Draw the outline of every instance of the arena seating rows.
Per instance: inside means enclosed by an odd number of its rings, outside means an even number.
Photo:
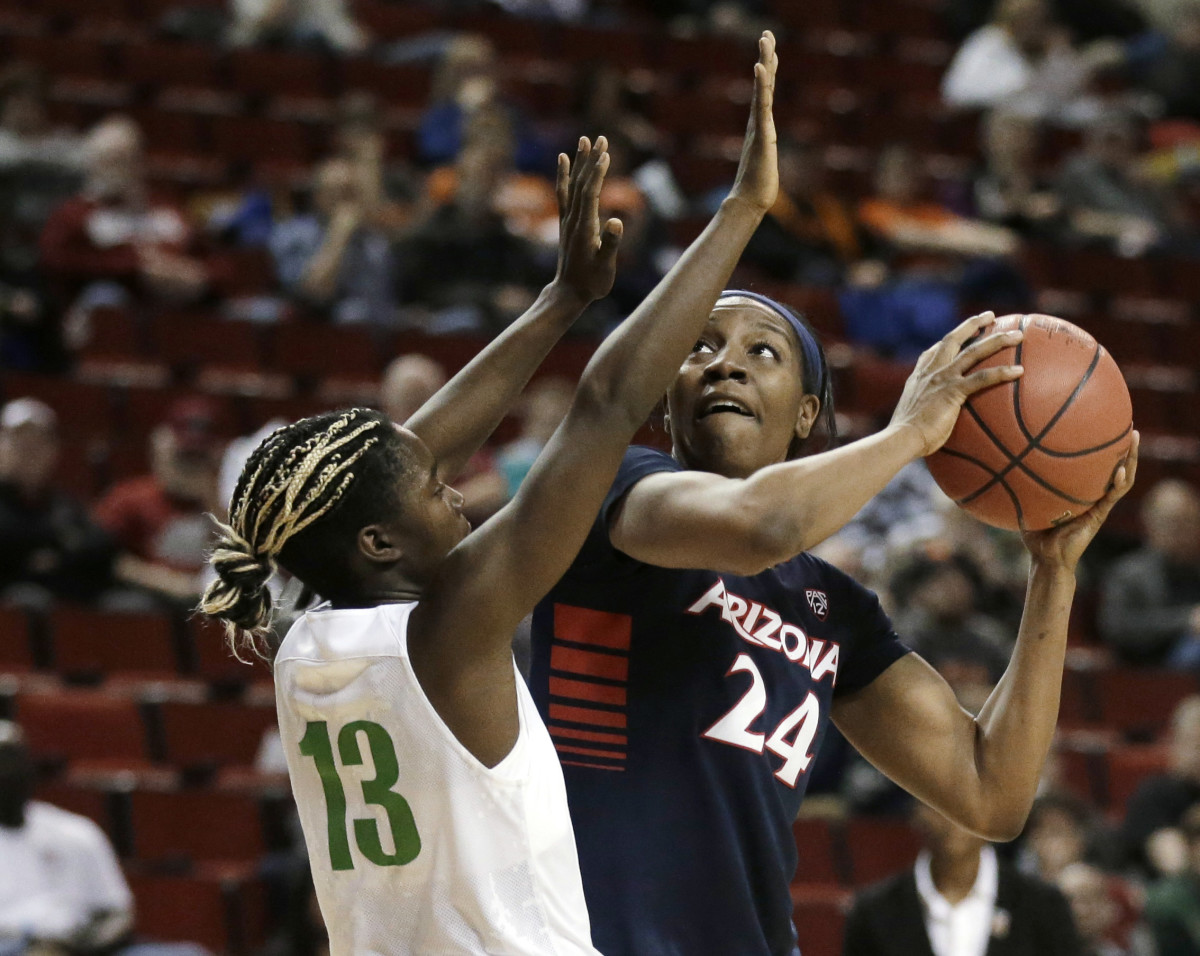
[[[258,857],[278,845],[281,789],[252,770],[254,749],[273,719],[268,672],[232,662],[211,626],[155,616],[59,611],[43,618],[0,607],[0,713],[20,717],[50,775],[38,795],[96,820],[115,840],[137,898],[140,930],[154,936],[195,939],[219,952],[248,953],[266,932],[266,907]],[[0,0],[0,57],[37,61],[55,77],[50,99],[56,119],[82,127],[116,108],[129,110],[146,131],[154,184],[182,199],[195,189],[229,189],[244,181],[299,183],[328,143],[337,95],[350,89],[374,90],[387,102],[390,146],[410,154],[432,79],[426,67],[256,50],[225,52],[205,44],[159,39],[153,26],[174,0]],[[371,395],[386,359],[404,350],[430,354],[455,371],[483,344],[472,337],[375,336],[361,330],[290,323],[262,327],[191,309],[139,315],[111,309],[95,313],[75,378],[4,375],[0,399],[34,395],[56,407],[69,441],[60,474],[68,487],[90,497],[112,481],[145,469],[145,438],[172,397],[200,392],[215,398],[225,437],[248,433],[272,417],[299,417],[341,401]],[[866,195],[876,150],[895,138],[922,143],[926,167],[944,180],[962,173],[978,152],[975,117],[949,114],[936,102],[937,83],[950,54],[933,4],[917,0],[807,0],[776,3],[776,10],[804,51],[805,69],[783,78],[778,102],[781,127],[827,141],[830,176],[852,198]],[[402,40],[432,29],[476,29],[497,42],[511,92],[547,121],[566,121],[575,100],[575,68],[596,61],[638,69],[677,179],[693,196],[732,179],[749,88],[744,80],[745,50],[723,39],[666,37],[641,25],[554,27],[483,13],[454,18],[421,4],[372,0],[356,5],[363,22],[382,40]],[[1200,353],[1199,282],[1192,264],[1038,245],[1027,249],[1022,262],[1046,310],[1065,315],[1094,332],[1131,374],[1136,421],[1147,435],[1139,491],[1168,473],[1200,478],[1200,389],[1193,358]],[[1063,725],[1069,732],[1062,756],[1066,784],[1116,817],[1139,778],[1164,764],[1157,739],[1173,703],[1196,688],[1193,679],[1094,667],[1085,656],[1070,666],[1064,688]],[[805,956],[832,954],[840,948],[843,908],[853,888],[912,860],[915,836],[902,825],[804,819],[795,828],[805,882],[792,888]],[[832,346],[838,395],[852,429],[869,427],[892,407],[909,367],[846,345],[834,294],[759,281],[755,287],[806,309]],[[228,254],[218,272],[221,291],[234,296],[270,291],[270,264],[261,253]],[[577,375],[594,343],[572,340],[555,352],[549,369]],[[1043,159],[1050,164],[1078,142],[1073,133],[1052,140]],[[703,223],[689,220],[673,225],[675,241],[687,242]],[[1131,530],[1135,511],[1125,504],[1116,525]],[[224,7],[223,0],[189,0],[192,6]]]

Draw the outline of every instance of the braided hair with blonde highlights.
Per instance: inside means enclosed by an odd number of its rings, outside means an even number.
[[[244,649],[263,658],[275,607],[267,582],[280,565],[313,590],[327,598],[353,589],[340,557],[361,527],[399,507],[395,477],[412,463],[388,418],[379,411],[358,408],[311,417],[276,430],[259,445],[244,467],[230,503],[228,524],[221,524],[210,562],[217,575],[200,602],[200,611],[223,621],[229,646],[240,660]]]

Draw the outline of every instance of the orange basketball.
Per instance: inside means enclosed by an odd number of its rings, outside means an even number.
[[[1024,330],[1023,341],[982,361],[977,368],[1020,363],[1024,368],[1023,377],[976,393],[965,403],[949,440],[926,461],[939,486],[962,507],[989,525],[1012,530],[1043,530],[1083,513],[1103,496],[1132,440],[1132,407],[1128,388],[1113,358],[1090,334],[1063,319],[1037,314],[998,317],[988,331]]]

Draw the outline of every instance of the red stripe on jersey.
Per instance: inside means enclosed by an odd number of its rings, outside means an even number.
[[[607,751],[556,742],[555,747],[558,752],[572,753],[601,758],[606,758],[618,760],[625,760],[625,754],[620,752]]]
[[[554,609],[554,632],[557,639],[628,651],[630,647],[632,620],[631,616],[582,608],[564,604],[555,604]]]
[[[570,648],[556,644],[551,649],[551,669],[583,676],[623,681],[627,680],[628,670],[628,662],[627,658]]]
[[[591,708],[575,707],[551,703],[549,707],[549,716],[551,720],[600,726],[625,728],[627,724],[625,714],[603,711]]]
[[[577,760],[562,758],[559,763],[565,766],[575,766],[596,769],[601,769],[611,771],[624,772],[626,768],[622,765],[610,765],[595,763],[587,761]]]
[[[571,738],[599,743],[603,743],[620,746],[626,746],[628,737],[621,735],[575,729],[551,724],[549,730],[551,736]]]
[[[592,682],[573,680],[551,676],[549,680],[549,693],[553,696],[571,698],[620,706],[624,706],[627,700],[625,688],[598,684]]]

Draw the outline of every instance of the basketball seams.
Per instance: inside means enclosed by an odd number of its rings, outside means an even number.
[[[1048,454],[1052,457],[1077,457],[1085,452],[1065,453],[1048,451],[1041,446],[1041,441],[1054,427],[1082,392],[1098,365],[1103,353],[1103,347],[1093,339],[1093,352],[1091,361],[1073,391],[1036,436],[1029,430],[1021,414],[1020,399],[1020,378],[1013,382],[1013,411],[1018,427],[1027,442],[1026,448],[1016,455],[989,429],[969,400],[963,406],[988,438],[1010,461],[999,473],[993,473],[993,477],[973,493],[958,501],[960,505],[975,500],[997,484],[1004,484],[1004,477],[1015,468],[1019,469],[1043,488],[1075,504],[1094,505],[1094,500],[1076,498],[1057,489],[1023,464],[1025,458],[1035,450]],[[1015,358],[1019,365],[1024,343],[1016,345]],[[1025,331],[1028,315],[1021,317],[1020,328]],[[1099,447],[1107,447],[1122,439],[1123,435]]]

